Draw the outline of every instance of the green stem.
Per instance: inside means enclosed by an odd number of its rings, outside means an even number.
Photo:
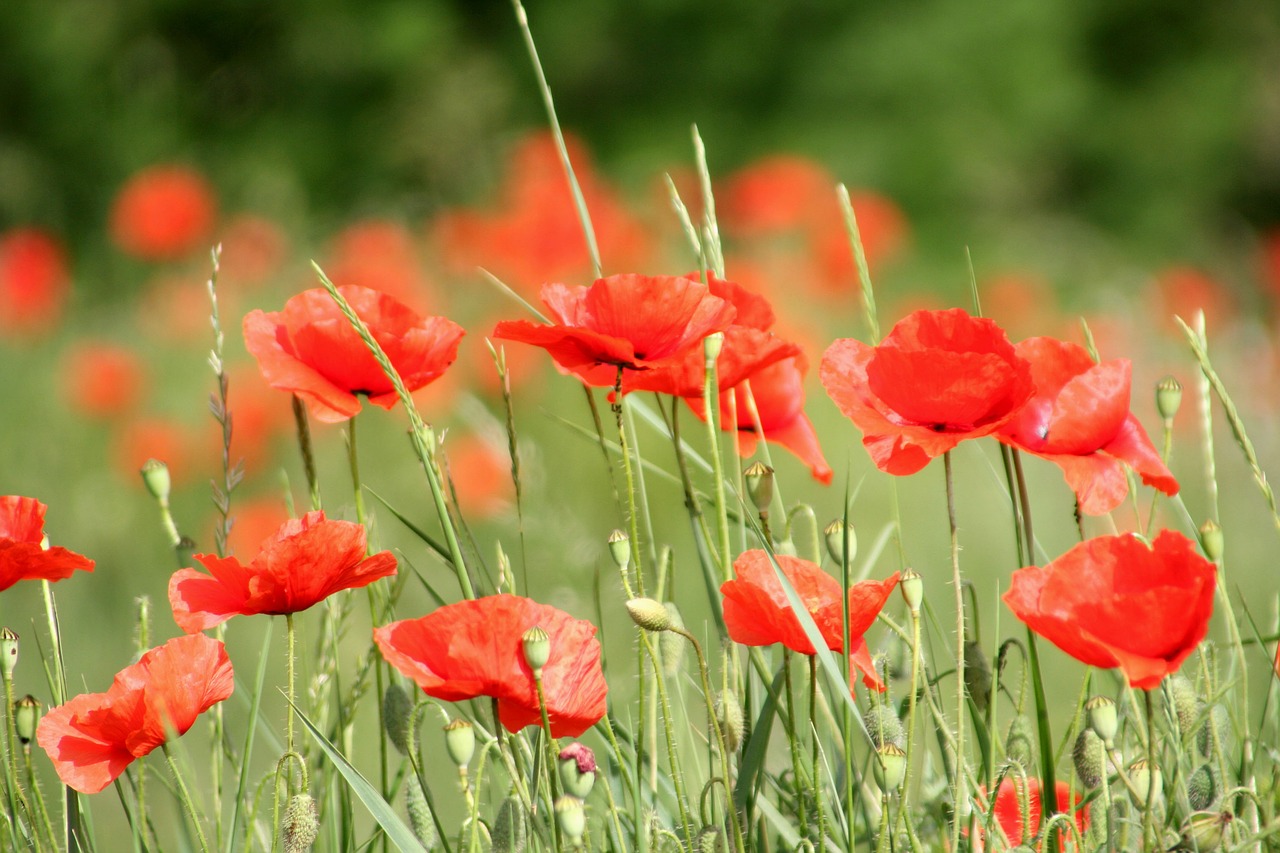
[[[210,853],[210,848],[202,824],[201,816],[197,810],[184,778],[173,758],[167,742],[161,746],[176,783],[180,799],[194,827],[201,850],[205,853]]]
[[[818,681],[817,656],[809,656],[809,707],[810,735],[812,742],[812,753],[811,758],[813,791],[818,824],[819,848],[825,846],[827,832],[821,780],[819,743],[817,721],[818,699]]]
[[[1144,845],[1149,849],[1154,849],[1158,846],[1153,827],[1153,817],[1156,789],[1156,772],[1160,765],[1157,760],[1154,716],[1153,691],[1148,689],[1143,691],[1145,704],[1147,735],[1148,776],[1149,780],[1143,818],[1143,833]],[[1147,839],[1151,839],[1149,847]]]
[[[655,685],[659,703],[662,711],[663,725],[670,772],[681,821],[683,834],[690,849],[694,849],[693,825],[688,813],[682,773],[676,753],[671,708],[664,678],[659,674],[655,678]],[[652,640],[648,633],[641,632],[641,640],[657,674],[661,672]]]
[[[539,669],[533,673],[540,714],[544,741],[546,745],[546,757],[545,762],[552,809],[560,796],[559,782],[557,770],[557,749],[555,740],[552,736],[541,672]],[[559,822],[553,815],[552,820],[554,844],[557,853],[563,848]]]
[[[708,358],[705,363],[705,373],[703,393],[703,402],[714,480],[714,493],[721,567],[722,583],[733,579],[733,564],[722,458],[720,445],[719,400],[716,361]]]
[[[322,510],[322,505],[308,419],[305,405],[299,396],[293,395],[292,400],[292,410],[295,422],[295,430],[304,468],[304,474],[308,487],[311,510]]]
[[[966,634],[963,586],[959,562],[958,528],[955,507],[951,453],[947,451],[943,456],[947,507],[950,538],[950,557],[955,595],[957,652],[956,657],[957,708],[955,750],[957,766],[953,790],[953,809],[951,848],[957,851],[960,846],[961,816],[967,799],[965,774],[958,768],[965,763],[965,729],[964,720],[966,712],[964,643]]]
[[[791,650],[783,646],[783,657],[784,688],[786,692],[786,702],[790,710],[784,725],[784,730],[787,736],[797,787],[797,816],[802,827],[809,827],[806,801],[801,789],[799,769],[802,765],[799,745],[795,730],[794,721],[797,717],[792,681]]]
[[[917,699],[920,686],[920,674],[921,652],[920,646],[921,632],[921,619],[919,609],[912,609],[910,613],[912,625],[912,661],[910,681],[910,691],[908,699],[906,765],[902,787],[902,800],[899,805],[899,820],[906,824],[909,840],[914,853],[920,851],[919,842],[914,831],[907,806],[911,798],[910,786],[915,755],[916,733]]]
[[[287,636],[287,693],[289,701],[289,707],[286,720],[286,752],[291,753],[295,752],[294,715],[293,711],[296,701],[295,678],[296,638],[293,613],[285,613]]]

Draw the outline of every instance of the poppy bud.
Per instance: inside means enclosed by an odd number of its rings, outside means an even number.
[[[32,740],[41,715],[41,703],[34,697],[29,694],[15,701],[14,708],[15,728],[21,743],[25,746]]]
[[[1197,735],[1197,746],[1202,756],[1209,757],[1214,753],[1214,744],[1215,740],[1220,748],[1224,749],[1231,739],[1231,727],[1229,714],[1223,705],[1216,703],[1209,708],[1207,716]]]
[[[1180,407],[1183,389],[1179,381],[1171,375],[1167,375],[1156,383],[1155,398],[1157,411],[1166,424],[1172,421]]]
[[[475,746],[475,735],[472,724],[465,720],[459,718],[452,721],[444,727],[446,750],[454,764],[460,769],[467,768],[474,754]]]
[[[878,750],[887,745],[891,744],[898,747],[903,747],[905,743],[905,729],[890,704],[882,703],[874,706],[865,714],[863,718],[872,746]]]
[[[703,346],[704,356],[708,365],[712,364],[718,359],[723,347],[724,335],[722,332],[716,332],[706,337],[703,342]]]
[[[662,603],[650,598],[633,598],[626,602],[627,611],[637,626],[649,632],[665,632],[672,626],[669,614],[666,608]]]
[[[169,469],[165,463],[159,460],[152,458],[146,461],[140,470],[140,474],[149,493],[163,506],[168,506],[171,489],[171,481]]]
[[[1090,725],[1106,746],[1110,747],[1113,742],[1118,729],[1117,707],[1114,701],[1107,696],[1093,696],[1086,702],[1085,707],[1089,717]]]
[[[1191,814],[1183,825],[1180,845],[1175,849],[1206,851],[1216,849],[1222,842],[1226,828],[1234,819],[1232,812],[1224,811],[1202,811]]]
[[[425,849],[430,850],[434,847],[437,837],[435,823],[424,793],[416,775],[410,774],[405,789],[406,810],[412,832]]]
[[[1034,758],[1034,748],[1031,736],[1031,726],[1029,721],[1025,716],[1019,715],[1014,717],[1009,726],[1005,740],[1005,753],[1007,758],[1029,772],[1033,769]]]
[[[1205,763],[1192,773],[1187,782],[1188,804],[1195,810],[1202,810],[1210,808],[1217,800],[1218,788],[1213,770],[1209,764]]]
[[[1101,784],[1103,774],[1106,770],[1105,748],[1102,740],[1092,728],[1085,727],[1080,730],[1073,747],[1072,756],[1077,775],[1087,788],[1093,789]]]
[[[518,797],[509,796],[501,803],[493,825],[491,844],[491,853],[522,853],[528,844],[528,817]]]
[[[915,569],[908,568],[900,574],[899,588],[903,598],[913,614],[918,613],[923,599],[923,582],[922,577]]]
[[[695,853],[726,853],[729,849],[729,843],[723,828],[711,825],[707,825],[701,829],[695,839],[694,846]]]
[[[743,710],[734,693],[730,691],[724,691],[718,696],[715,703],[716,716],[724,737],[726,749],[731,753],[736,753],[740,747],[745,737],[745,720]]]
[[[768,513],[774,494],[774,469],[758,461],[748,467],[743,473],[747,492],[757,510],[762,514]]]
[[[9,627],[0,628],[0,671],[6,681],[10,679],[18,661],[18,644],[19,636]]]
[[[1135,804],[1139,807],[1144,807],[1149,795],[1154,797],[1154,802],[1160,802],[1163,792],[1161,770],[1144,758],[1134,761],[1128,768],[1129,775],[1139,802]],[[1154,785],[1154,791],[1150,790]]]
[[[612,558],[618,570],[625,571],[628,567],[631,560],[630,542],[627,534],[620,529],[616,529],[608,536],[607,543]]]
[[[383,699],[383,718],[385,730],[388,738],[396,749],[403,755],[409,755],[408,731],[413,709],[413,704],[408,694],[400,684],[393,682],[386,689]]]
[[[659,647],[665,676],[672,677],[679,671],[687,643],[685,637],[676,630],[668,630],[661,633],[659,640]],[[672,629],[684,629],[684,624],[682,616],[675,602],[667,601],[664,605]]]
[[[1195,723],[1198,717],[1200,701],[1190,680],[1180,674],[1175,674],[1166,682],[1177,721],[1180,734],[1183,742],[1189,742],[1192,736]]]
[[[1223,532],[1219,524],[1210,518],[1199,528],[1199,534],[1201,546],[1209,560],[1216,562],[1222,558],[1224,546],[1224,537]]]
[[[834,562],[841,565],[845,564],[844,553],[848,552],[848,562],[852,563],[857,553],[857,540],[856,531],[852,525],[846,525],[843,519],[835,519],[824,528],[825,543],[829,554]]]
[[[556,800],[554,807],[556,818],[562,833],[576,846],[580,843],[586,828],[586,817],[582,801],[573,796],[565,795]]]
[[[593,787],[596,774],[596,765],[593,752],[583,744],[575,742],[562,749],[559,754],[559,766],[561,782],[565,792],[585,801]]]
[[[549,659],[550,649],[550,636],[541,628],[536,626],[524,632],[521,639],[524,658],[536,678],[540,676],[543,668]]]
[[[907,764],[906,753],[902,748],[892,743],[887,743],[877,749],[877,755],[873,765],[873,770],[878,784],[883,791],[894,791],[902,784],[905,774]]]
[[[319,825],[316,807],[313,799],[309,794],[299,793],[289,799],[281,824],[281,837],[282,849],[287,853],[304,853],[309,850],[318,835]]]
[[[964,647],[964,658],[965,662],[964,677],[965,687],[970,698],[980,712],[985,712],[990,699],[992,684],[992,672],[989,660],[978,641],[966,641]]]

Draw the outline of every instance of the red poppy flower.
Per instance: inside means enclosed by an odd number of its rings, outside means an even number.
[[[161,165],[141,170],[128,180],[114,201],[110,216],[110,228],[113,239],[124,252],[144,260],[155,261],[179,258],[198,248],[206,241],[214,222],[216,203],[213,190],[201,175],[184,166]]]
[[[1145,483],[1171,495],[1178,493],[1178,484],[1157,453],[1141,424],[1130,412],[1131,363],[1124,359],[1095,363],[1083,346],[1045,337],[1035,337],[1019,343],[1014,350],[1030,363],[1035,389],[1033,397],[998,433],[999,440],[1057,463],[1077,497],[1081,511],[1091,515],[1105,514],[1120,504],[1129,489],[1122,462],[1133,468]]]
[[[222,643],[200,634],[175,638],[145,653],[138,662],[118,672],[106,693],[82,694],[51,710],[40,721],[36,735],[37,742],[47,752],[62,783],[84,794],[102,791],[132,763],[167,742],[166,727],[180,736],[189,730],[201,713],[230,696],[234,688],[233,668]]]
[[[502,594],[446,605],[421,618],[395,622],[376,629],[373,635],[387,662],[412,679],[431,697],[453,702],[487,696],[497,699],[499,719],[510,732],[542,722],[533,677],[523,654],[522,637],[530,628],[539,627],[550,636],[550,657],[541,674],[552,736],[576,737],[602,718],[606,710],[606,690],[595,626],[548,605],[515,595]]]
[[[522,320],[498,322],[493,337],[519,341],[546,348],[558,365],[590,385],[610,387],[616,384],[618,368],[642,372],[683,356],[709,335],[726,329],[734,319],[735,310],[729,302],[712,294],[707,285],[684,277],[623,274],[596,280],[590,287],[575,287],[557,283],[545,284],[541,296],[554,321],[550,326]]]
[[[279,615],[303,611],[340,590],[362,587],[378,579],[396,574],[396,559],[388,550],[366,558],[366,533],[363,525],[327,519],[319,510],[285,522],[273,536],[263,541],[256,556],[247,565],[232,557],[199,554],[194,557],[211,572],[207,575],[193,568],[183,568],[170,577],[169,598],[176,623],[189,634],[215,626],[236,615],[272,614]]]
[[[779,643],[800,654],[813,655],[815,651],[791,606],[766,552],[758,549],[744,552],[734,563],[735,578],[721,585],[724,619],[730,638],[741,645],[760,646]],[[843,650],[841,587],[839,582],[813,563],[794,557],[777,555],[778,564],[808,611],[829,649],[838,652]],[[881,691],[886,688],[877,674],[863,635],[871,627],[899,580],[898,572],[883,581],[864,581],[853,585],[848,592],[849,630],[852,646],[851,663],[862,673],[864,684]]]
[[[1103,668],[1121,667],[1133,688],[1152,689],[1167,675],[1175,672],[1205,636],[1212,612],[1216,570],[1214,564],[1198,554],[1194,543],[1175,531],[1162,531],[1150,547],[1134,534],[1098,537],[1081,543],[1045,567],[1030,566],[1013,572],[1011,586],[1003,598],[1017,617],[1036,632],[1082,663]]]
[[[66,257],[63,249],[53,237],[35,228],[19,228],[0,234],[0,330],[29,334],[41,332],[54,325],[60,315],[70,284]]]
[[[76,345],[67,355],[62,364],[62,381],[67,402],[79,413],[93,417],[106,418],[127,414],[136,407],[141,398],[146,380],[142,359],[131,349],[114,344],[86,342]]]
[[[946,453],[962,441],[991,434],[1006,424],[1034,392],[1029,364],[1017,354],[1003,331],[991,320],[970,317],[962,308],[939,311],[916,311],[900,321],[878,346],[873,347],[852,339],[836,340],[825,352],[821,366],[821,380],[831,398],[864,434],[863,441],[877,467],[888,473],[905,476],[921,469],[934,457]]]
[[[1022,780],[1006,777],[997,791],[994,806],[994,815],[1010,844],[1015,846],[1035,839],[1040,829],[1043,810],[1040,783],[1039,779],[1027,778],[1025,794],[1028,806],[1028,825],[1023,823],[1022,800]],[[1063,812],[1073,808],[1076,826],[1082,833],[1089,825],[1088,808],[1079,805],[1083,795],[1076,793],[1073,803],[1069,786],[1059,780],[1056,784],[1056,811]],[[982,833],[978,833],[973,849],[979,853],[984,849]]]
[[[371,403],[391,410],[398,400],[392,384],[326,291],[317,287],[290,298],[281,312],[252,311],[244,320],[245,345],[254,356],[268,385],[301,396],[314,419],[333,424],[355,416],[361,407],[357,394],[367,394]],[[384,293],[355,285],[337,288],[368,327],[409,390],[414,391],[439,378],[454,360],[464,330],[444,317],[419,317],[414,311]]]
[[[44,518],[47,507],[36,499],[18,496],[0,496],[0,591],[7,589],[22,579],[38,579],[56,581],[70,577],[75,570],[93,571],[94,561],[61,547],[45,547]]]

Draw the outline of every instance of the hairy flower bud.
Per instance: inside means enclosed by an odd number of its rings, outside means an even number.
[[[686,638],[675,629],[683,629],[685,624],[681,614],[675,602],[668,601],[664,603],[671,630],[667,630],[661,633],[659,640],[659,645],[664,675],[669,678],[674,676],[679,672],[687,644]]]
[[[435,846],[437,835],[435,823],[423,790],[415,774],[410,774],[405,785],[406,810],[412,832],[425,849],[430,850]]]
[[[309,850],[318,835],[319,824],[316,806],[312,797],[305,793],[299,793],[290,798],[286,807],[280,827],[282,849],[287,853],[304,853]]]
[[[650,598],[634,598],[626,601],[626,608],[633,621],[638,627],[650,632],[663,632],[668,630],[671,626],[670,616],[665,606],[660,602]]]
[[[863,719],[873,748],[878,750],[884,746],[891,744],[900,748],[905,746],[905,730],[892,706],[887,703],[880,703],[875,705],[864,714]]]
[[[407,692],[399,683],[393,681],[385,690],[383,700],[383,716],[384,726],[387,736],[397,751],[404,755],[408,755],[410,751],[409,740],[409,725],[413,710],[413,704]]]
[[[1180,674],[1173,674],[1166,682],[1181,738],[1184,743],[1189,743],[1194,733],[1194,729],[1197,719],[1201,702],[1190,680]]]
[[[726,749],[731,753],[736,753],[740,748],[745,737],[745,720],[742,707],[735,694],[731,691],[726,691],[719,694],[715,703],[716,716],[724,738]]]
[[[985,711],[989,702],[993,682],[990,661],[978,641],[966,641],[964,645],[964,657],[965,663],[964,680],[967,693],[980,713]]]
[[[1187,788],[1188,802],[1193,810],[1203,810],[1211,808],[1217,801],[1219,791],[1216,776],[1210,764],[1205,762],[1187,778]]]
[[[526,848],[528,841],[529,818],[518,797],[510,795],[501,802],[493,824],[491,843],[491,853],[522,853]]]
[[[1014,717],[1010,723],[1005,739],[1005,754],[1009,760],[1021,766],[1026,771],[1030,773],[1033,769],[1035,752],[1030,721],[1023,714]]]
[[[1225,750],[1232,741],[1232,730],[1229,713],[1221,703],[1214,703],[1208,710],[1203,723],[1197,735],[1197,745],[1201,755],[1207,757],[1214,755],[1216,741],[1219,748]]]
[[[1072,756],[1077,775],[1084,785],[1090,789],[1098,787],[1106,770],[1105,748],[1102,740],[1092,728],[1085,727],[1081,729],[1075,740],[1072,752]]]

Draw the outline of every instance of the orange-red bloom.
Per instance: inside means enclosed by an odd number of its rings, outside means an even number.
[[[123,251],[140,259],[155,261],[179,258],[198,248],[206,241],[214,223],[216,204],[213,190],[201,175],[184,166],[160,165],[141,170],[128,180],[114,201],[110,216],[110,228],[113,239]]]
[[[550,636],[550,657],[541,672],[552,736],[576,737],[602,718],[606,710],[606,690],[595,626],[548,605],[515,595],[502,594],[446,605],[421,618],[395,622],[376,629],[373,635],[387,662],[412,679],[430,696],[447,701],[460,701],[487,695],[497,700],[499,719],[510,732],[541,723],[533,676],[523,654],[522,637],[530,628],[539,627]]]
[[[70,577],[75,570],[93,571],[94,561],[61,547],[45,547],[44,518],[47,507],[36,499],[18,496],[0,496],[0,591],[7,589],[19,581],[29,579],[56,581]]]
[[[62,380],[68,403],[77,412],[93,417],[108,418],[126,414],[135,409],[142,396],[146,381],[145,370],[142,360],[136,352],[126,347],[104,342],[85,342],[76,345],[67,355],[62,366]]]
[[[1043,810],[1040,781],[1031,777],[1026,780],[1025,796],[1028,804],[1028,823],[1023,823],[1022,800],[1022,780],[1007,777],[997,790],[994,806],[994,815],[1010,844],[1015,846],[1035,839],[1040,829]],[[1069,809],[1075,809],[1074,819],[1078,829],[1082,832],[1089,826],[1088,807],[1080,806],[1081,794],[1077,793],[1072,801],[1070,786],[1060,780],[1056,784],[1056,811],[1065,812]],[[973,849],[980,852],[984,849],[982,833],[979,833]]]
[[[36,735],[37,742],[47,752],[62,783],[89,795],[103,790],[135,760],[146,755],[167,741],[166,727],[182,736],[205,710],[230,696],[234,688],[233,668],[222,643],[201,634],[175,638],[145,653],[138,662],[118,672],[106,693],[82,694],[51,710],[40,721]]]
[[[1095,363],[1083,346],[1046,337],[1035,337],[1019,343],[1014,350],[1030,363],[1035,389],[1033,397],[998,433],[999,440],[1048,459],[1062,468],[1068,484],[1076,494],[1081,512],[1092,515],[1105,514],[1119,505],[1129,490],[1122,462],[1135,470],[1145,483],[1173,496],[1179,485],[1158,455],[1143,427],[1129,411],[1132,364],[1126,358]]]
[[[1013,572],[1011,586],[1003,598],[1017,617],[1036,632],[1079,661],[1102,668],[1120,667],[1133,688],[1152,689],[1167,675],[1175,672],[1206,635],[1213,607],[1216,566],[1197,553],[1194,543],[1178,532],[1163,530],[1150,547],[1135,534],[1097,537],[1081,543],[1044,567],[1029,566]]]
[[[831,398],[864,434],[863,443],[878,468],[899,476],[917,472],[933,458],[950,450],[962,441],[991,434],[1008,422],[1033,393],[1030,365],[1016,353],[1004,332],[991,320],[971,317],[962,308],[939,311],[918,310],[901,320],[878,346],[873,347],[852,339],[836,340],[825,352],[821,366],[821,380]]]
[[[815,650],[790,604],[766,552],[758,549],[744,552],[734,563],[735,578],[721,585],[724,619],[730,638],[741,645],[760,646],[779,643],[800,654],[813,655]],[[841,584],[817,565],[799,558],[777,555],[778,564],[816,625],[828,648],[838,652],[843,651]],[[899,580],[898,572],[883,581],[864,581],[851,586],[848,593],[849,627],[852,648],[851,663],[861,672],[866,685],[882,691],[885,687],[874,667],[863,635],[871,627]]]
[[[359,394],[367,395],[370,402],[390,410],[398,401],[393,385],[326,291],[317,287],[290,298],[281,312],[252,311],[244,320],[245,345],[257,360],[260,369],[269,386],[295,394],[304,400],[313,418],[333,424],[354,417],[360,410]],[[384,293],[356,285],[337,288],[365,323],[410,391],[415,391],[441,376],[454,360],[464,330],[443,316],[422,318],[411,309]]]
[[[712,294],[709,286],[685,277],[626,274],[599,279],[587,288],[554,283],[544,285],[540,294],[554,321],[548,326],[523,320],[498,322],[493,337],[518,341],[546,348],[558,365],[590,385],[612,387],[618,379],[618,370],[641,371],[672,364],[709,335],[726,329],[735,318],[735,309],[728,301]]]
[[[366,558],[366,533],[363,525],[328,519],[319,511],[285,522],[274,535],[263,542],[256,556],[247,565],[232,557],[198,554],[194,558],[209,570],[210,575],[191,568],[181,569],[170,578],[169,597],[175,620],[183,630],[191,634],[215,626],[236,615],[287,614],[303,611],[340,590],[362,587],[378,579],[395,574],[396,559],[388,550]]]
[[[0,330],[28,334],[44,331],[57,322],[70,284],[66,258],[63,249],[53,237],[35,228],[19,228],[0,234]]]

